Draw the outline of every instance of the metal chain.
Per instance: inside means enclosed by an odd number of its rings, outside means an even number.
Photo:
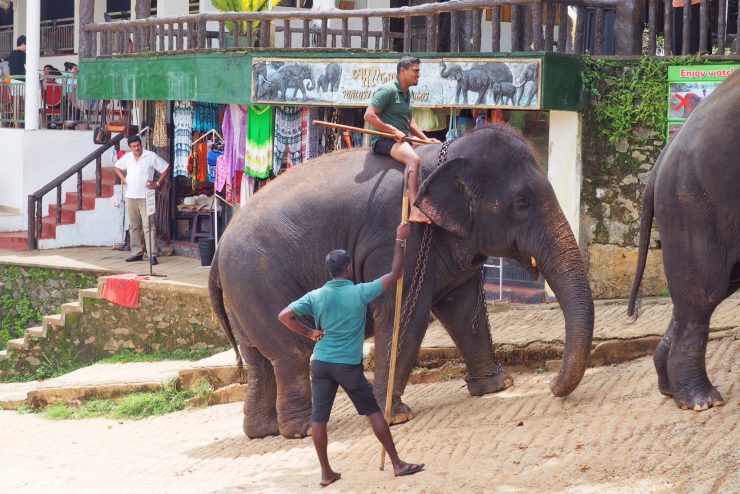
[[[400,352],[406,332],[415,311],[425,274],[434,230],[434,224],[426,224],[423,235],[411,284],[402,309],[399,333],[400,331],[397,351]],[[448,149],[453,140],[449,140],[443,144],[438,157],[437,168],[444,164],[447,161]],[[392,341],[389,341],[387,349],[387,358],[390,362],[390,354]]]
[[[479,273],[479,292],[475,311],[471,323],[473,335],[478,334],[478,324],[480,316],[484,317],[490,345],[493,352],[494,367],[493,371],[487,374],[479,376],[473,376],[467,375],[465,378],[466,383],[473,382],[497,375],[503,368],[501,362],[496,358],[492,338],[490,320],[487,313],[485,297],[485,276],[484,271],[485,267],[481,266]]]

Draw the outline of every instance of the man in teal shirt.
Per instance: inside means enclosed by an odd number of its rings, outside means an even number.
[[[368,304],[394,285],[403,273],[404,248],[409,228],[408,223],[403,223],[397,229],[396,244],[391,272],[369,283],[354,284],[351,279],[353,274],[350,257],[345,250],[334,250],[326,256],[326,265],[332,279],[319,289],[311,291],[281,311],[278,317],[289,329],[316,342],[311,362],[312,398],[311,433],[322,471],[320,485],[325,486],[338,480],[341,474],[332,470],[329,464],[327,452],[328,439],[327,424],[338,386],[342,387],[350,398],[359,414],[367,416],[375,434],[388,453],[396,476],[409,475],[421,471],[425,465],[405,463],[399,458],[387,423],[377,404],[371,385],[364,376],[362,362],[362,349]],[[299,321],[298,317],[308,315],[314,318],[316,329],[309,328]]]
[[[412,111],[412,92],[410,87],[418,84],[420,73],[420,61],[417,57],[403,56],[397,64],[397,79],[378,88],[375,92],[364,116],[364,120],[377,130],[395,135],[393,139],[375,136],[371,136],[371,145],[374,153],[389,156],[404,165],[411,209],[409,221],[430,223],[430,221],[414,204],[417,199],[420,162],[420,158],[407,140],[409,134],[431,143],[440,143],[438,139],[429,139],[413,120]]]

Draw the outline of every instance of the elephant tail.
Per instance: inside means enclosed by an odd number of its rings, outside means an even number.
[[[242,384],[246,382],[244,369],[240,351],[225,308],[223,292],[220,280],[218,262],[218,250],[213,258],[210,269],[208,284],[210,297],[214,314],[221,325],[236,354],[239,380]]]
[[[637,298],[646,263],[654,214],[655,168],[646,185],[642,205],[639,240],[638,262],[629,300],[628,309],[628,315],[638,317],[635,311]]]

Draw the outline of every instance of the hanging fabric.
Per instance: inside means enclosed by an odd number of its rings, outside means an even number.
[[[293,166],[300,164],[302,161],[301,146],[302,138],[302,109],[297,107],[275,107],[275,113],[273,157],[273,175],[277,176],[281,170],[286,151],[289,151],[289,163]]]
[[[167,132],[167,101],[157,101],[155,108],[155,118],[153,134],[153,146],[157,148],[165,148],[169,146],[169,140]]]
[[[272,157],[273,147],[273,112],[271,106],[260,107],[252,105],[249,108],[247,132],[246,157],[246,172],[251,175],[258,178],[265,178],[269,177],[273,167],[273,161]]]
[[[492,123],[501,124],[505,123],[503,113],[501,109],[494,109],[491,114],[491,121]]]
[[[217,165],[216,177],[217,191],[222,191],[225,184],[233,185],[235,175],[237,170],[244,170],[245,165],[246,147],[246,136],[248,120],[248,116],[247,111],[238,105],[227,105],[224,115],[222,127],[224,140],[224,159],[221,174]]]
[[[219,128],[219,113],[220,105],[212,103],[207,103],[197,102],[195,105],[194,119],[193,124],[193,132],[205,132]]]
[[[209,182],[216,183],[216,174],[217,160],[224,155],[222,151],[215,149],[210,149],[207,154],[207,177]]]
[[[316,107],[309,107],[308,110],[307,135],[307,142],[306,159],[310,159],[315,158],[323,154],[322,136],[324,135],[326,127],[313,125],[314,120],[321,120],[325,117],[320,116],[320,111],[325,111]]]
[[[174,155],[173,176],[188,176],[188,160],[191,153],[193,114],[192,104],[188,101],[176,101],[173,112],[174,136]]]
[[[429,132],[443,130],[446,128],[445,121],[444,119],[440,120],[438,112],[434,109],[426,108],[412,108],[412,115],[415,123],[422,131]]]

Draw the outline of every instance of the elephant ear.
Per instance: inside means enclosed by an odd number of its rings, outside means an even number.
[[[421,185],[419,191],[415,205],[438,226],[463,237],[467,237],[470,233],[474,217],[475,195],[470,187],[470,172],[468,160],[461,158],[456,158],[437,168]]]

